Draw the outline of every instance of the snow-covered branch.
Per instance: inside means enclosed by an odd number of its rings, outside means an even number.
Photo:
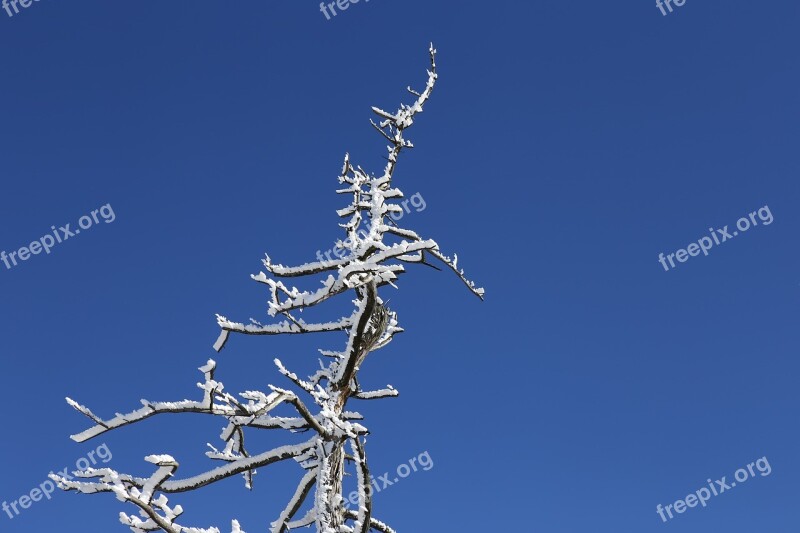
[[[251,335],[264,335],[297,334],[340,331],[344,330],[352,325],[350,318],[343,318],[338,321],[318,324],[310,324],[306,323],[302,320],[292,320],[264,326],[259,324],[246,324],[230,321],[225,316],[217,315],[217,321],[222,331],[215,345],[216,351],[221,351],[227,341],[229,333],[233,332]]]
[[[291,397],[283,392],[273,392],[269,395],[251,391],[241,394],[246,403],[240,402],[224,391],[224,385],[213,378],[216,363],[211,359],[205,366],[200,368],[205,377],[205,381],[197,385],[205,393],[202,401],[184,400],[173,402],[156,402],[141,400],[143,407],[126,414],[119,413],[113,418],[104,421],[86,407],[67,397],[67,403],[96,423],[93,427],[70,437],[77,442],[83,442],[111,430],[139,422],[160,414],[195,413],[221,416],[236,420],[250,419],[249,425],[256,427],[265,427],[272,420],[268,413],[283,402],[291,401]],[[273,427],[281,427],[279,423]]]
[[[386,524],[374,518],[370,518],[370,529],[384,533],[396,533],[395,530],[390,527]],[[344,513],[346,518],[350,520],[355,520],[358,518],[358,514],[354,511],[350,510],[345,510]]]
[[[120,521],[136,533],[163,531],[167,533],[219,533],[218,528],[200,529],[178,524],[183,508],[169,503],[166,494],[188,492],[240,474],[251,489],[256,469],[291,459],[305,470],[293,496],[276,521],[271,523],[270,533],[282,533],[316,524],[318,533],[395,533],[392,529],[372,516],[372,489],[363,439],[369,430],[359,422],[364,417],[345,408],[349,399],[372,400],[399,396],[393,386],[364,392],[357,377],[369,354],[388,345],[403,328],[380,294],[388,286],[397,287],[396,282],[408,264],[432,265],[425,260],[435,258],[458,275],[471,292],[483,299],[484,291],[466,277],[455,255],[451,258],[441,253],[438,242],[420,237],[417,232],[397,226],[390,215],[403,212],[403,192],[392,184],[400,153],[414,145],[403,136],[430,99],[437,80],[436,51],[431,44],[426,84],[422,91],[408,89],[415,99],[392,113],[373,106],[377,119],[370,122],[388,143],[387,163],[381,175],[371,174],[345,156],[336,193],[349,196],[349,204],[337,211],[346,239],[337,243],[338,256],[295,266],[276,264],[266,255],[263,271],[251,277],[268,289],[267,314],[275,323],[237,322],[217,314],[220,334],[213,348],[221,352],[232,333],[261,336],[345,332],[347,341],[335,350],[320,349],[327,358],[310,378],[302,378],[275,359],[279,373],[297,387],[298,393],[269,384],[264,392],[249,390],[236,395],[226,392],[222,383],[214,378],[216,364],[212,359],[200,369],[205,378],[199,383],[202,399],[171,402],[142,401],[142,408],[106,419],[68,397],[67,402],[92,422],[91,428],[72,436],[77,443],[160,414],[196,413],[221,417],[225,423],[220,436],[225,445],[219,450],[210,444],[206,456],[219,465],[193,477],[174,479],[180,464],[169,455],[149,455],[146,460],[157,468],[149,478],[138,478],[109,469],[90,469],[76,473],[77,481],[68,476],[50,476],[64,489],[88,494],[108,492],[138,508],[139,516],[120,515]],[[307,442],[279,447],[254,455],[244,446],[251,430],[281,429],[312,434]],[[330,321],[305,322],[300,313],[342,294],[354,295],[352,314]],[[349,466],[354,466],[360,500],[357,512],[346,510],[342,504],[344,477]],[[298,416],[280,417],[271,413],[280,406],[291,408]],[[313,490],[313,506],[300,518],[295,518]],[[289,285],[279,278],[300,278],[302,288]],[[314,402],[303,403],[299,390],[309,395]],[[232,522],[233,533],[243,533],[237,521]],[[350,442],[351,456],[344,450]]]
[[[399,396],[399,391],[390,386],[385,389],[365,392],[360,391],[353,394],[352,393],[352,397],[357,399],[366,400],[380,399],[390,397],[395,397]]]
[[[155,464],[158,468],[152,476],[145,480],[134,480],[128,476],[121,475],[110,469],[91,469],[76,473],[77,476],[85,478],[99,478],[98,482],[74,482],[53,474],[49,476],[64,490],[73,490],[89,494],[104,492],[113,492],[120,501],[131,503],[139,508],[140,517],[120,513],[120,522],[128,526],[135,533],[162,531],[169,533],[221,533],[218,528],[203,529],[183,526],[175,521],[184,513],[181,505],[171,506],[165,494],[155,495],[162,488],[164,480],[168,479],[178,467],[178,463],[169,455],[145,457],[148,462]],[[237,520],[232,520],[232,533],[244,533]]]
[[[303,504],[314,485],[315,485],[318,474],[318,470],[314,469],[308,471],[299,484],[294,495],[284,510],[276,521],[271,524],[270,533],[283,533],[298,526],[291,526],[292,519]]]
[[[365,453],[364,446],[360,439],[357,438],[350,441],[354,458],[355,458],[357,479],[357,486],[359,501],[359,506],[355,523],[353,527],[354,533],[368,533],[370,528],[372,507],[372,494],[370,476]]]

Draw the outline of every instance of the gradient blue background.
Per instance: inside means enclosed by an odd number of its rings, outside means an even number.
[[[368,124],[371,104],[394,110],[409,86],[422,86],[430,40],[439,48],[440,81],[431,102],[408,135],[418,147],[402,157],[395,183],[409,194],[420,192],[428,207],[402,223],[438,240],[488,292],[485,304],[470,295],[453,275],[419,267],[386,292],[407,331],[363,368],[362,384],[400,388],[401,398],[358,406],[373,433],[367,447],[374,473],[388,471],[427,449],[436,465],[376,495],[376,516],[402,531],[682,532],[781,533],[797,530],[800,431],[798,387],[798,301],[800,297],[798,119],[800,108],[797,1],[691,0],[665,18],[651,1],[500,2],[405,0],[361,2],[328,22],[314,1],[66,2],[43,0],[11,19],[0,11],[0,249],[11,251],[109,202],[118,217],[10,270],[0,267],[2,382],[0,499],[12,501],[105,441],[119,469],[149,475],[143,455],[169,452],[181,460],[183,476],[202,471],[206,442],[218,443],[220,423],[192,416],[153,420],[78,446],[67,438],[89,424],[62,401],[69,394],[105,416],[136,408],[140,397],[163,401],[197,397],[198,368],[211,356],[219,359],[219,377],[232,392],[283,382],[270,361],[277,356],[299,372],[316,364],[315,347],[337,348],[344,337],[232,339],[223,354],[214,355],[215,312],[240,320],[265,317],[265,288],[249,280],[265,251],[284,265],[305,262],[340,236],[334,211],[345,200],[333,193],[344,153],[378,172],[385,145]],[[184,504],[188,526],[222,526],[237,516],[248,533],[268,530],[302,474],[295,464],[260,472],[253,494],[237,478],[172,502]],[[110,496],[58,494],[12,520],[0,513],[0,532],[124,532],[116,513],[135,511]],[[657,261],[658,252],[670,253],[766,204],[776,219],[666,273]],[[664,524],[655,510],[765,455],[774,470]],[[298,439],[274,432],[258,444],[281,444]]]

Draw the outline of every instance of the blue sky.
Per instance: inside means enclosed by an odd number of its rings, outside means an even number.
[[[370,105],[393,109],[425,81],[428,42],[438,47],[440,79],[432,100],[408,134],[417,147],[402,156],[395,185],[425,198],[425,210],[408,212],[404,225],[438,240],[488,292],[482,304],[453,275],[418,267],[385,292],[407,332],[366,364],[361,379],[374,386],[395,385],[402,397],[358,406],[372,432],[367,448],[374,473],[389,472],[427,450],[434,464],[376,495],[375,515],[401,531],[681,532],[784,532],[795,528],[800,458],[797,318],[800,298],[798,116],[800,109],[797,2],[688,1],[665,17],[650,1],[590,2],[362,1],[328,21],[314,1],[68,2],[41,0],[11,17],[0,11],[2,66],[0,89],[0,250],[11,252],[109,203],[115,217],[9,269],[0,263],[3,371],[0,499],[11,502],[104,443],[113,454],[112,467],[144,476],[144,455],[169,452],[181,460],[183,474],[201,472],[206,442],[218,443],[219,423],[190,417],[155,420],[78,445],[67,439],[89,423],[63,402],[69,395],[106,416],[138,407],[138,399],[171,400],[197,397],[198,367],[213,356],[230,392],[282,382],[271,362],[275,356],[300,370],[316,365],[315,347],[335,348],[342,338],[233,338],[221,355],[210,349],[218,333],[213,314],[265,318],[266,292],[250,280],[265,252],[286,265],[308,261],[340,237],[335,210],[344,205],[334,191],[344,152],[377,173],[385,145],[368,124]],[[237,516],[246,532],[267,531],[303,474],[289,465],[260,472],[252,494],[236,479],[181,499],[190,526],[222,525]],[[11,519],[0,513],[0,532],[125,531],[116,514],[133,511],[110,497],[58,493]],[[772,470],[664,523],[655,511],[764,456]],[[767,205],[775,222],[761,224],[665,272],[657,260]],[[262,444],[284,444],[284,436],[272,433]]]

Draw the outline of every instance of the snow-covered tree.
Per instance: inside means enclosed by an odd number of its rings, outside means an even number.
[[[403,136],[429,99],[437,81],[436,52],[431,45],[427,84],[421,92],[408,89],[416,100],[393,113],[372,107],[379,120],[372,125],[388,142],[388,161],[381,175],[370,175],[346,156],[339,180],[341,187],[337,192],[352,198],[348,206],[338,211],[346,237],[339,245],[338,257],[291,267],[273,263],[268,255],[264,261],[265,271],[251,277],[269,288],[269,317],[281,319],[265,325],[253,320],[245,324],[217,316],[221,333],[214,347],[219,352],[231,334],[269,335],[343,331],[348,335],[346,345],[339,351],[319,350],[326,360],[315,374],[303,380],[276,359],[277,370],[314,403],[306,404],[296,392],[271,385],[269,391],[246,391],[236,396],[228,393],[215,377],[216,363],[212,360],[199,369],[203,374],[202,399],[162,402],[142,400],[142,408],[106,420],[69,398],[67,403],[94,422],[91,428],[71,437],[81,443],[112,430],[165,413],[199,413],[225,418],[221,449],[211,448],[207,456],[224,464],[199,475],[183,478],[175,476],[180,464],[170,455],[152,455],[145,458],[156,470],[148,477],[136,477],[107,468],[92,468],[74,473],[77,480],[51,475],[61,488],[88,494],[108,492],[138,508],[137,515],[120,514],[121,522],[135,532],[212,533],[220,530],[188,527],[181,523],[182,507],[169,502],[168,495],[195,490],[232,476],[243,475],[247,487],[251,489],[255,470],[282,461],[294,460],[305,471],[292,497],[269,531],[279,533],[314,524],[319,533],[365,533],[369,531],[392,532],[390,527],[373,517],[369,470],[366,457],[364,437],[368,432],[359,413],[346,410],[349,400],[371,400],[398,396],[398,391],[389,385],[379,390],[362,390],[356,375],[370,353],[387,345],[401,329],[396,313],[389,310],[379,293],[382,287],[395,284],[406,265],[436,260],[454,272],[477,297],[483,298],[483,291],[466,278],[455,257],[444,256],[438,244],[396,224],[390,214],[403,212],[397,200],[404,196],[392,181],[400,153],[413,144]],[[298,312],[345,293],[354,295],[354,309],[350,315],[330,322],[310,323],[298,317]],[[253,454],[245,445],[246,432],[272,429],[311,434],[306,441]],[[349,467],[355,471],[359,501],[356,511],[345,507],[343,481]],[[284,283],[283,278],[322,278],[322,286],[314,290],[302,290]],[[288,417],[272,413],[279,405],[296,412]],[[239,522],[232,521],[232,532],[241,532]],[[303,516],[296,516],[302,508],[309,508]],[[304,504],[313,491],[313,502]]]

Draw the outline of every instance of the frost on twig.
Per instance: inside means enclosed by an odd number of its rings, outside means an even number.
[[[87,494],[112,493],[121,501],[136,506],[138,515],[120,514],[120,521],[135,533],[162,531],[169,533],[220,533],[219,528],[199,529],[179,524],[184,509],[169,502],[167,495],[191,491],[240,474],[250,490],[257,469],[292,459],[305,473],[279,516],[270,526],[270,533],[281,533],[314,525],[319,533],[394,533],[391,528],[374,517],[365,445],[366,428],[359,413],[345,410],[349,399],[372,400],[395,397],[400,393],[390,385],[382,389],[362,390],[357,374],[370,354],[388,345],[404,329],[380,293],[385,286],[397,287],[397,280],[411,263],[433,266],[431,258],[455,273],[472,293],[482,299],[484,294],[458,266],[458,257],[444,255],[436,241],[397,225],[390,217],[402,211],[403,192],[392,184],[400,153],[414,145],[404,136],[430,99],[438,78],[435,49],[431,46],[426,85],[421,91],[409,90],[415,100],[392,112],[372,107],[377,118],[370,123],[388,143],[387,163],[380,175],[371,174],[345,156],[337,193],[350,197],[348,205],[337,211],[346,238],[337,245],[342,254],[295,266],[276,265],[268,255],[263,261],[264,271],[251,277],[267,289],[267,314],[274,323],[239,322],[217,315],[220,334],[213,348],[220,352],[233,334],[269,336],[345,332],[347,341],[338,350],[320,349],[326,359],[314,374],[303,379],[278,359],[274,359],[278,371],[298,392],[268,384],[264,390],[249,390],[236,395],[227,392],[222,382],[216,379],[216,363],[211,359],[202,368],[199,400],[143,401],[141,408],[106,419],[70,398],[67,403],[92,422],[91,427],[71,437],[78,443],[158,415],[193,413],[218,417],[223,423],[220,449],[210,444],[206,456],[218,465],[192,477],[178,478],[179,461],[168,455],[149,455],[144,459],[156,469],[149,477],[136,477],[107,468],[83,470],[72,476],[51,475],[62,489]],[[254,454],[246,444],[253,431],[266,429],[308,434],[307,441]],[[344,293],[353,296],[353,309],[350,315],[326,322],[306,322],[299,313]],[[344,509],[344,481],[349,461],[354,468],[359,503],[357,510]],[[232,533],[244,533],[236,520],[231,524]],[[292,416],[276,416],[275,409],[289,410]],[[297,288],[288,278],[299,279],[307,288]]]

